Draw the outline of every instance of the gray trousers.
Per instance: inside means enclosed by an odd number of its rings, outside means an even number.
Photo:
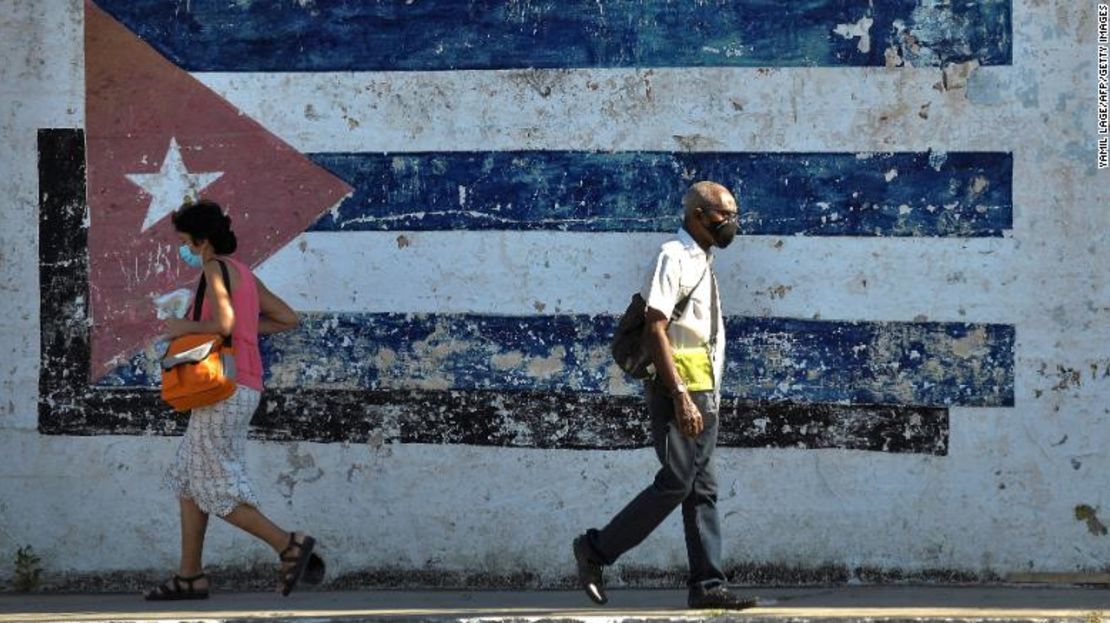
[[[654,448],[662,466],[656,475],[653,483],[642,491],[601,530],[589,530],[587,534],[598,564],[612,565],[622,554],[639,544],[677,507],[681,504],[690,573],[688,583],[692,590],[706,590],[726,582],[726,577],[721,567],[721,543],[720,524],[717,506],[717,483],[711,458],[717,442],[719,418],[717,402],[712,392],[693,392],[691,398],[703,416],[704,430],[696,439],[684,436],[675,421],[673,399],[649,383],[646,387],[645,396],[651,418]]]

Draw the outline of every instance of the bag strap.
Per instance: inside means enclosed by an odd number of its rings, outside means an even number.
[[[202,271],[194,301],[192,317],[193,321],[199,322],[206,291],[206,274]],[[231,288],[229,272],[223,260],[217,259],[216,260],[220,267],[223,280],[230,295]],[[231,336],[227,335],[228,342],[229,346],[231,341]]]
[[[683,314],[693,294],[700,285],[710,270],[708,264],[698,281],[688,294],[677,303],[673,311],[669,322],[674,322]]]
[[[718,295],[718,285],[714,274],[711,275],[711,295],[710,302],[711,324],[710,343],[711,349],[715,350],[719,324],[717,307],[719,306]]]
[[[718,396],[720,395],[719,381],[716,377],[716,369],[714,363],[717,356],[716,350],[717,346],[717,339],[719,327],[718,308],[719,304],[718,295],[718,285],[714,272],[711,276],[710,312],[711,318],[711,328],[709,340],[707,347],[710,359],[710,364],[712,369],[714,386]]]

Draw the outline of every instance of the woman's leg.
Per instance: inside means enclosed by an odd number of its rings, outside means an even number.
[[[267,543],[281,558],[281,567],[283,578],[280,588],[282,595],[288,595],[298,581],[308,572],[313,577],[306,582],[317,584],[323,579],[323,562],[312,553],[312,547],[307,545],[306,536],[302,533],[288,533],[275,524],[254,506],[247,504],[239,504],[223,519]],[[309,572],[313,562],[316,568]]]
[[[265,542],[279,554],[289,545],[289,533],[278,526],[252,505],[240,503],[236,506],[231,513],[223,517],[226,521]]]
[[[285,595],[303,574],[309,559],[301,554],[310,552],[312,547],[308,545],[302,533],[291,535],[258,510],[258,502],[246,473],[246,443],[250,420],[259,403],[260,392],[241,386],[233,396],[203,413],[205,420],[198,419],[198,413],[194,412],[191,422],[196,421],[205,438],[204,447],[209,449],[215,460],[209,462],[210,472],[201,480],[210,485],[211,503],[207,505],[210,511],[235,526],[267,543],[283,560],[282,570],[296,577],[283,581],[283,591]]]
[[[183,577],[193,577],[203,573],[203,564],[202,559],[204,540],[208,523],[208,514],[202,511],[193,500],[187,497],[179,497],[180,507],[181,531],[181,559],[178,574]],[[208,586],[207,577],[196,581],[196,589],[202,589]]]
[[[169,599],[196,598],[204,598],[208,597],[209,583],[208,578],[204,575],[202,557],[204,540],[208,523],[208,515],[190,498],[182,494],[179,498],[181,541],[181,551],[179,568],[173,577],[162,584],[146,592],[146,599],[159,601]]]

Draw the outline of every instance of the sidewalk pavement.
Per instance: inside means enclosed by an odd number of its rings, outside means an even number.
[[[603,623],[681,620],[696,618],[764,623],[841,622],[848,621],[1054,622],[1102,623],[1104,612],[1110,615],[1110,590],[1073,587],[1021,587],[849,586],[841,587],[789,589],[733,589],[739,594],[759,596],[760,606],[739,613],[685,609],[685,590],[611,590],[608,606],[596,607],[579,591],[387,591],[301,592],[284,599],[275,593],[216,593],[207,601],[150,603],[133,594],[0,594],[0,623],[22,622],[189,621],[222,622],[366,622],[370,623],[544,621]]]

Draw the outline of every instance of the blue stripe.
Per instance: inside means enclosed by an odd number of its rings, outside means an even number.
[[[189,71],[301,71],[382,70],[423,71],[470,69],[596,67],[701,67],[884,66],[886,51],[893,46],[913,66],[936,66],[975,59],[984,65],[1011,64],[1012,0],[978,0],[974,2],[937,2],[933,0],[796,0],[789,2],[761,0],[708,0],[683,2],[639,0],[536,0],[521,3],[496,0],[315,0],[311,2],[233,2],[226,0],[95,0],[102,7],[176,63]],[[864,52],[859,38],[836,32],[839,25],[857,23],[864,18],[871,19],[870,44]]]
[[[521,152],[452,152],[388,154],[350,153],[315,154],[310,157],[355,187],[355,194],[312,226],[312,231],[367,230],[523,230],[672,232],[680,226],[681,196],[693,179],[713,179],[733,189],[740,203],[746,234],[834,236],[998,236],[1012,228],[1012,154],[1000,152],[898,153],[864,154],[842,153],[607,152],[525,151]]]
[[[280,387],[347,389],[481,389],[595,393],[611,391],[615,373],[607,348],[616,320],[609,316],[504,316],[308,313],[298,331],[265,341],[264,354],[269,370],[268,384]],[[728,340],[724,394],[747,400],[789,400],[794,402],[944,406],[1013,406],[1014,388],[1014,328],[1007,325],[942,323],[842,322],[767,318],[732,318],[727,322]],[[150,363],[139,360],[132,367],[115,373],[101,384],[153,385]]]

